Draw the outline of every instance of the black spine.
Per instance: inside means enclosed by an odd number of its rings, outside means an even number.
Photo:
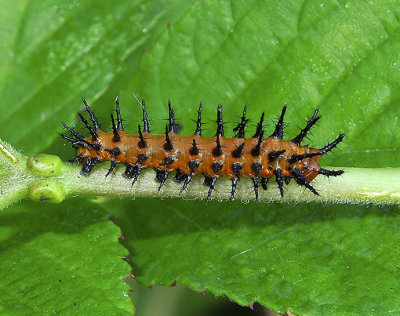
[[[236,149],[232,151],[232,157],[236,158],[240,158],[242,154],[245,144],[244,141],[243,143],[239,145]]]
[[[91,120],[93,123],[95,130],[100,130],[100,126],[95,115],[92,111],[91,109],[84,98],[82,98],[82,100],[88,113],[89,113]]]
[[[201,136],[202,129],[201,128],[202,124],[201,120],[202,108],[202,103],[201,101],[199,107],[198,111],[198,115],[196,123],[196,129],[194,135],[199,136]]]
[[[222,114],[222,107],[220,104],[217,109],[217,129],[216,136],[224,136],[224,124]]]
[[[289,163],[292,164],[300,160],[308,158],[312,158],[312,157],[324,155],[326,153],[330,151],[338,145],[343,139],[345,135],[344,134],[340,134],[338,138],[334,141],[333,142],[328,144],[322,148],[321,148],[319,152],[303,154],[299,155],[292,155],[290,158]]]
[[[216,146],[213,150],[212,153],[214,157],[217,157],[222,155],[222,147],[220,141],[220,137],[218,134],[216,137]]]
[[[143,124],[144,122],[143,132],[149,132],[149,121],[147,111],[146,113],[145,101],[146,100],[142,99],[142,106],[141,104],[143,115]]]
[[[95,141],[98,139],[98,135],[96,131],[93,128],[83,116],[82,114],[78,112],[78,114],[81,120],[85,125],[86,127],[89,131],[92,136],[92,140]]]
[[[121,149],[118,147],[116,147],[110,150],[111,149],[106,149],[104,150],[112,154],[115,158],[121,154]]]
[[[58,133],[58,135],[62,137],[62,138],[71,142],[74,147],[78,144],[80,146],[84,146],[82,147],[86,146],[86,143],[83,141],[73,138],[67,136],[61,133]]]
[[[121,140],[120,136],[118,132],[117,126],[115,125],[115,121],[112,113],[111,112],[111,117],[113,133],[114,135],[112,141],[115,142],[120,142]]]
[[[169,132],[171,133],[175,133],[177,132],[177,128],[175,120],[174,111],[172,108],[170,100],[168,101],[169,115]]]
[[[123,130],[123,127],[121,115],[119,105],[119,98],[120,97],[116,96],[116,106],[117,122],[117,130],[119,131]]]
[[[320,150],[321,155],[322,155],[330,151],[338,145],[343,139],[345,135],[346,134],[340,134],[338,138],[334,141],[333,142],[328,144],[322,148]]]
[[[199,154],[199,148],[197,146],[195,139],[193,139],[192,146],[189,150],[190,155],[195,156]]]
[[[258,136],[258,141],[256,145],[252,150],[251,153],[253,157],[256,157],[260,155],[261,151],[261,146],[263,139],[264,132],[262,129],[260,133]]]
[[[285,150],[282,150],[278,151],[273,151],[268,154],[268,158],[269,162],[270,163],[274,162],[277,158],[285,152]]]
[[[292,142],[296,144],[300,144],[303,139],[307,136],[307,134],[315,123],[321,118],[321,116],[317,116],[318,112],[318,108],[314,113],[311,119],[309,119],[305,128],[300,131],[299,135],[297,135],[293,140],[292,138]]]
[[[234,133],[236,138],[244,138],[245,136],[245,129],[246,125],[249,121],[250,120],[246,119],[246,112],[247,108],[248,107],[244,106],[243,115],[242,113],[241,121],[233,130]]]
[[[275,129],[273,133],[270,137],[273,137],[281,139],[283,138],[284,130],[284,117],[286,110],[287,106],[285,105],[282,110],[281,114],[276,125]]]
[[[84,157],[84,155],[82,154],[79,155],[70,160],[67,161],[69,162],[81,162]]]
[[[343,174],[344,172],[344,170],[329,170],[321,168],[318,171],[318,173],[328,177],[331,176],[339,176]]]
[[[148,145],[147,144],[141,130],[141,126],[139,125],[138,125],[138,130],[140,141],[138,142],[138,146],[143,149],[144,148]]]
[[[171,151],[173,148],[172,142],[169,136],[169,130],[167,125],[166,128],[165,134],[166,138],[164,146],[164,149],[167,151]]]
[[[296,155],[291,155],[289,161],[290,164],[292,164],[300,160],[307,159],[307,158],[311,158],[313,157],[322,155],[322,153],[321,152],[317,152],[315,153],[311,153]]]
[[[260,135],[264,133],[263,130],[264,113],[264,111],[261,116],[260,120],[257,125],[256,129],[256,133],[254,134],[253,138],[259,138]]]
[[[76,132],[65,123],[63,122],[61,122],[62,124],[71,134],[72,135],[77,138],[77,139],[82,140],[84,141],[84,137],[83,136]]]
[[[76,132],[71,128],[63,122],[61,122],[64,127],[69,131],[74,138],[69,137],[61,133],[58,133],[61,137],[73,143],[74,144],[78,144],[82,146],[88,146],[94,148],[95,150],[99,150],[99,144],[93,144],[84,139],[84,137]]]

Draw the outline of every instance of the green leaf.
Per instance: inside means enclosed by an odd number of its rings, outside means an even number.
[[[132,304],[126,294],[128,288],[121,279],[130,273],[129,265],[120,259],[127,255],[127,251],[118,241],[121,232],[107,217],[107,213],[98,208],[96,204],[76,199],[64,204],[63,208],[37,203],[26,203],[11,207],[0,213],[0,260],[2,268],[0,274],[0,286],[3,290],[0,296],[0,313],[16,315],[49,314],[83,315],[108,314],[132,315]]]
[[[400,219],[397,206],[384,208],[355,206],[334,207],[320,204],[300,204],[296,206],[285,204],[235,203],[221,203],[168,200],[147,202],[141,198],[131,202],[120,202],[120,214],[115,213],[117,224],[121,225],[125,235],[124,243],[133,255],[131,261],[137,280],[146,286],[154,284],[170,285],[175,281],[186,284],[198,291],[208,290],[217,295],[224,294],[240,304],[249,305],[257,301],[283,314],[288,309],[298,315],[386,314],[390,311],[397,311],[400,307],[399,295],[400,291],[398,263],[400,259],[400,252],[396,250],[400,239],[399,231]],[[111,207],[109,202],[104,208]]]
[[[59,120],[74,125],[77,110],[81,109],[80,96],[86,97],[106,127],[116,93],[120,95],[121,107],[128,132],[135,133],[141,116],[139,106],[131,93],[146,99],[153,132],[162,133],[167,114],[166,101],[171,98],[177,116],[183,124],[183,135],[193,134],[195,113],[200,100],[204,105],[204,121],[210,123],[215,120],[215,105],[223,103],[227,130],[237,121],[244,104],[248,104],[248,114],[254,124],[262,112],[266,112],[267,134],[272,132],[272,123],[284,103],[288,104],[286,136],[292,138],[317,106],[324,117],[313,131],[310,143],[319,148],[342,132],[346,133],[345,143],[322,161],[322,165],[353,167],[400,167],[400,126],[398,120],[400,108],[400,6],[397,1],[290,1],[170,1],[100,2],[92,0],[72,1],[1,1],[0,26],[2,40],[0,44],[0,137],[29,155],[44,151],[71,159],[72,151],[67,154],[56,132],[62,130]],[[379,314],[399,310],[397,263],[398,227],[396,207],[339,206],[223,203],[190,201],[139,199],[133,202],[112,202],[124,231],[137,277],[145,284],[158,283],[168,284],[176,279],[198,290],[206,288],[217,294],[224,292],[239,303],[248,304],[255,299],[280,311],[290,310],[304,314],[337,313]],[[30,215],[41,214],[42,208],[30,211],[31,203],[8,209],[2,216],[20,208]],[[207,124],[206,136],[214,135],[214,124]],[[68,204],[62,204],[56,211],[65,214]],[[254,246],[252,251],[230,258]],[[16,225],[26,218],[15,219]]]
[[[398,16],[400,8],[396,1],[360,3],[356,1],[326,1],[322,4],[315,2],[278,3],[273,1],[198,2],[174,1],[111,4],[102,2],[92,6],[93,0],[72,2],[31,1],[7,13],[9,31],[0,65],[4,79],[0,85],[0,131],[3,139],[31,155],[50,146],[57,153],[62,151],[56,132],[61,130],[60,119],[72,124],[76,110],[82,108],[79,98],[85,96],[106,123],[115,95],[120,94],[122,112],[127,121],[128,132],[135,132],[140,118],[140,108],[131,93],[147,100],[154,132],[162,133],[167,100],[171,99],[184,126],[183,133],[192,134],[197,103],[204,102],[204,121],[215,120],[215,104],[224,104],[226,122],[235,122],[244,104],[248,105],[249,115],[255,122],[263,110],[267,113],[267,124],[276,117],[284,103],[288,103],[288,136],[294,135],[317,106],[324,117],[318,127],[313,129],[312,145],[321,146],[342,132],[346,132],[346,143],[341,145],[340,151],[324,159],[325,165],[364,167],[399,166],[399,124],[395,118],[399,115],[400,77],[400,59],[397,53],[400,45]],[[208,136],[213,134],[213,127],[206,126]]]

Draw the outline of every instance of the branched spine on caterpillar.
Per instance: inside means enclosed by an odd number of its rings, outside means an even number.
[[[169,101],[169,116],[164,135],[151,135],[149,127],[149,121],[144,99],[141,104],[143,115],[143,128],[138,124],[138,135],[129,135],[124,132],[117,96],[116,101],[116,121],[111,113],[112,133],[102,131],[95,115],[85,100],[82,99],[91,121],[92,126],[80,112],[79,117],[90,133],[90,137],[86,138],[62,122],[63,126],[70,132],[71,138],[59,132],[60,136],[72,143],[73,147],[77,149],[77,156],[70,161],[82,163],[82,174],[87,176],[98,162],[110,161],[111,165],[106,176],[112,173],[117,164],[124,164],[126,169],[123,175],[135,184],[142,170],[146,168],[153,168],[156,172],[156,180],[160,183],[159,191],[165,183],[170,173],[176,171],[175,180],[183,183],[180,194],[186,189],[194,176],[201,173],[205,176],[204,184],[209,187],[206,199],[209,199],[219,177],[225,175],[231,179],[231,201],[234,198],[238,181],[244,174],[252,179],[255,197],[258,201],[259,186],[266,190],[270,178],[275,177],[282,198],[284,194],[283,183],[288,184],[292,178],[300,185],[305,187],[317,196],[319,194],[310,183],[319,174],[329,177],[342,175],[344,170],[327,170],[320,167],[318,163],[320,157],[335,148],[344,138],[344,134],[340,134],[336,140],[319,149],[299,145],[314,124],[321,118],[316,110],[305,126],[293,140],[283,140],[284,117],[286,110],[286,104],[283,108],[274,131],[269,137],[265,138],[263,128],[264,112],[257,125],[255,134],[250,138],[245,139],[245,128],[249,121],[246,117],[246,105],[240,122],[233,130],[236,135],[232,138],[224,138],[224,124],[222,116],[222,106],[217,107],[217,132],[213,138],[202,138],[202,103],[199,107],[194,136],[178,136],[174,113]]]

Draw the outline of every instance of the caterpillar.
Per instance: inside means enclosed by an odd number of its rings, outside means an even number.
[[[92,123],[91,125],[79,111],[78,114],[91,136],[86,138],[63,122],[62,125],[70,132],[71,136],[59,133],[62,138],[71,142],[76,151],[76,157],[69,161],[82,163],[81,173],[87,177],[95,165],[104,161],[110,161],[111,165],[105,177],[112,173],[117,164],[124,164],[126,168],[123,176],[132,180],[133,187],[143,169],[152,168],[156,171],[156,179],[160,184],[158,190],[162,188],[171,172],[176,172],[175,180],[183,183],[179,193],[183,193],[195,175],[204,174],[204,185],[208,186],[207,200],[210,198],[219,177],[225,175],[231,179],[231,200],[234,199],[238,181],[244,175],[252,179],[256,201],[259,197],[259,186],[266,190],[270,178],[275,177],[282,199],[284,195],[283,186],[293,180],[316,195],[320,195],[310,183],[319,174],[329,177],[342,175],[344,170],[329,170],[321,168],[318,163],[321,156],[329,152],[343,140],[345,134],[340,134],[334,141],[319,149],[302,146],[301,143],[315,123],[321,118],[317,109],[297,136],[290,140],[283,140],[284,126],[284,116],[288,106],[284,106],[272,134],[264,139],[264,112],[257,124],[255,134],[249,138],[245,138],[246,124],[250,121],[246,117],[246,105],[239,123],[233,128],[234,138],[224,138],[224,126],[222,106],[217,106],[217,130],[215,136],[210,138],[202,138],[202,102],[197,112],[196,128],[192,136],[178,136],[178,125],[175,120],[175,114],[170,102],[168,102],[169,116],[164,135],[154,135],[150,133],[149,120],[144,99],[141,101],[143,127],[138,124],[138,135],[129,135],[125,133],[117,96],[116,101],[116,120],[111,112],[112,133],[103,132],[94,113],[83,97],[82,100]]]

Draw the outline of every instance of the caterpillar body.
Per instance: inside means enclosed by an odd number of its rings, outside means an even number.
[[[250,138],[245,138],[246,125],[249,121],[246,117],[246,105],[244,108],[241,120],[233,130],[236,135],[232,138],[224,138],[224,124],[222,116],[222,106],[217,107],[217,131],[213,138],[202,138],[202,103],[198,108],[195,133],[191,136],[182,136],[177,133],[178,126],[175,120],[174,111],[169,101],[169,116],[164,135],[151,135],[149,127],[149,121],[144,99],[141,104],[143,115],[143,127],[138,124],[138,134],[130,135],[124,132],[118,98],[116,100],[116,119],[111,113],[112,132],[108,133],[101,130],[99,122],[84,98],[82,100],[90,117],[91,125],[80,112],[78,115],[92,136],[86,138],[62,122],[63,126],[70,132],[71,137],[61,133],[59,135],[70,142],[77,150],[77,156],[70,161],[82,163],[82,174],[88,176],[96,164],[105,161],[110,161],[111,165],[106,176],[112,173],[117,164],[123,164],[127,167],[123,175],[129,179],[133,179],[132,185],[136,182],[143,169],[152,168],[156,171],[156,180],[160,183],[159,191],[165,183],[170,173],[175,172],[175,180],[183,183],[180,193],[185,190],[195,175],[202,173],[205,177],[204,184],[208,186],[207,199],[210,198],[219,177],[225,175],[231,179],[231,201],[235,196],[236,188],[241,176],[246,176],[252,179],[255,197],[258,201],[259,186],[266,190],[270,177],[275,177],[282,198],[284,194],[284,183],[288,184],[292,178],[300,185],[305,187],[318,196],[317,190],[309,183],[320,174],[326,176],[340,176],[344,170],[329,170],[321,168],[318,163],[320,157],[335,148],[344,138],[344,134],[340,134],[334,141],[319,149],[301,145],[302,141],[315,123],[321,118],[316,110],[305,126],[293,140],[283,140],[284,119],[286,104],[283,108],[272,135],[264,139],[264,112],[257,124],[255,134]]]

